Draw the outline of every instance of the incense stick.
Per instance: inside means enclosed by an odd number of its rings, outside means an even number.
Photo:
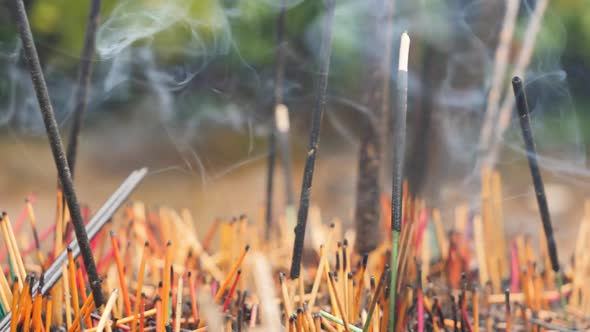
[[[66,159],[49,94],[32,35],[23,0],[14,0],[17,26],[21,37],[24,52],[31,75],[33,85],[37,98],[54,159],[58,173],[59,178],[68,206],[88,276],[90,284],[97,306],[101,306],[103,302],[102,294],[100,286],[100,278],[97,273],[96,266],[89,243],[88,236],[85,229],[80,209],[74,188],[70,171]]]
[[[268,136],[268,158],[267,171],[266,194],[266,200],[265,223],[266,221],[265,237],[268,242],[272,232],[272,210],[274,178],[275,163],[276,157],[276,129],[275,125],[276,119],[274,108],[271,112],[271,120]],[[275,69],[274,100],[274,105],[282,104],[283,100],[284,61],[284,55],[283,44],[286,12],[286,8],[282,2],[276,24],[277,28],[276,68]]]
[[[289,141],[289,116],[287,107],[284,104],[284,91],[285,61],[285,52],[286,45],[285,38],[285,28],[287,8],[285,0],[281,0],[282,4],[277,21],[277,42],[278,46],[276,52],[276,71],[274,97],[275,97],[275,116],[277,136],[284,174],[286,201],[287,209],[292,209],[294,204],[294,197],[292,181],[291,156],[291,151]]]
[[[298,215],[295,230],[295,236],[290,273],[290,278],[295,279],[299,277],[300,273],[301,264],[310,198],[317,151],[319,147],[320,133],[321,123],[327,100],[326,96],[332,44],[332,24],[334,16],[335,0],[325,0],[326,10],[324,29],[321,45],[319,70],[318,71],[317,92],[315,104],[312,114],[312,121],[311,125],[309,146],[304,170]]]
[[[78,77],[78,83],[75,95],[74,104],[74,118],[72,127],[70,133],[66,152],[67,164],[69,165],[72,177],[73,179],[75,172],[76,161],[78,146],[78,140],[83,120],[83,116],[86,110],[92,72],[92,58],[95,52],[95,45],[96,33],[100,12],[101,4],[102,0],[91,0],[83,47],[80,58],[80,63]]]
[[[402,223],[402,190],[406,127],[408,70],[408,61],[410,42],[409,35],[405,31],[401,36],[399,57],[398,80],[398,102],[393,123],[395,136],[393,153],[394,157],[393,166],[392,197],[392,215],[391,226],[393,242],[392,246],[390,295],[389,316],[388,331],[393,332],[395,325],[395,314],[397,275],[397,259],[399,239]]]
[[[544,187],[543,181],[538,163],[536,150],[529,117],[530,112],[522,80],[519,77],[515,76],[512,81],[515,98],[524,142],[526,147],[528,162],[541,218],[553,271],[558,273],[560,268],[559,266],[557,250],[553,234],[553,229]]]

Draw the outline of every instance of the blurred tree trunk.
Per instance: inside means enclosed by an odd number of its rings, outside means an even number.
[[[383,238],[380,220],[381,173],[383,156],[382,149],[386,134],[388,120],[384,122],[389,112],[389,92],[392,34],[392,0],[371,0],[369,5],[368,32],[364,47],[365,53],[366,71],[364,75],[366,84],[362,99],[369,112],[363,119],[359,150],[357,187],[356,194],[356,207],[354,219],[356,227],[357,239],[355,246],[356,252],[362,254],[370,252],[378,246]]]

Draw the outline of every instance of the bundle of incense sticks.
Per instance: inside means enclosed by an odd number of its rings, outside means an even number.
[[[295,235],[292,231],[292,201],[274,224],[269,210],[264,218],[251,220],[247,216],[214,222],[203,238],[199,236],[189,210],[177,211],[164,207],[150,208],[139,202],[129,203],[120,216],[112,216],[145,175],[147,170],[135,171],[92,218],[78,207],[70,169],[74,161],[67,162],[22,0],[14,0],[16,21],[23,43],[24,51],[58,171],[57,214],[54,224],[41,233],[37,231],[34,197],[28,198],[14,225],[8,212],[0,216],[0,232],[4,246],[0,251],[0,331],[172,331],[340,331],[495,331],[574,331],[590,329],[590,259],[585,255],[590,238],[590,201],[587,205],[576,243],[573,264],[560,266],[529,118],[529,111],[522,81],[516,76],[512,82],[530,169],[542,223],[539,253],[535,253],[532,238],[524,233],[509,240],[504,235],[501,174],[489,167],[481,170],[481,208],[471,211],[467,205],[457,205],[452,231],[446,233],[440,213],[418,197],[413,197],[403,180],[410,36],[401,34],[397,88],[398,97],[393,124],[395,131],[392,200],[382,195],[380,232],[389,235],[372,252],[360,254],[352,250],[354,242],[366,235],[347,230],[339,220],[323,223],[320,210],[309,203],[328,80],[334,0],[325,2],[327,11],[318,76],[318,89]],[[304,237],[310,233],[313,252],[303,255]],[[94,28],[90,23],[85,60],[92,54],[91,40]],[[96,22],[100,1],[94,1],[90,16]],[[85,95],[81,92],[79,117],[82,117]],[[85,68],[80,80],[87,82],[90,70]],[[28,220],[31,230],[29,237],[22,229]],[[46,240],[54,237],[52,246]]]
[[[525,235],[515,236],[506,246],[500,245],[502,207],[492,203],[502,198],[500,173],[490,170],[483,177],[492,183],[482,189],[482,216],[459,205],[456,211],[453,229],[447,236],[439,212],[404,190],[402,223],[397,264],[395,326],[389,327],[391,241],[385,241],[372,253],[360,256],[352,251],[353,231],[343,231],[342,222],[323,223],[318,208],[311,209],[309,224],[316,245],[312,257],[306,260],[299,279],[289,280],[285,274],[289,266],[291,232],[283,216],[278,237],[264,242],[265,220],[254,221],[245,216],[226,221],[215,221],[201,238],[197,233],[194,221],[187,210],[177,211],[163,207],[151,209],[140,202],[129,203],[123,211],[100,229],[95,225],[98,217],[103,225],[111,215],[101,211],[87,224],[99,275],[103,278],[102,289],[109,299],[103,307],[96,308],[83,266],[78,262],[75,241],[66,246],[64,239],[71,237],[67,212],[58,215],[57,225],[35,237],[31,231],[28,243],[19,240],[28,220],[33,226],[34,202],[30,198],[14,223],[6,213],[0,222],[6,253],[1,262],[0,292],[2,331],[48,331],[58,328],[73,331],[130,330],[262,331],[293,331],[439,331],[455,329],[465,331],[511,330],[516,331],[543,330],[572,331],[590,329],[589,261],[584,254],[590,239],[590,201],[586,206],[585,216],[578,233],[574,264],[563,271],[564,286],[556,285],[546,249],[535,254],[532,237]],[[44,252],[50,233],[54,233],[54,248]],[[389,229],[389,216],[384,212],[383,232]],[[383,211],[390,211],[388,198],[382,198]],[[114,204],[119,204],[126,195],[117,192],[119,199]]]

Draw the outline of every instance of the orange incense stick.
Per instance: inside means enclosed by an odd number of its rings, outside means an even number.
[[[18,278],[21,292],[25,284],[24,281],[25,277],[21,274],[16,262],[16,256],[11,239],[8,233],[8,229],[6,225],[7,223],[1,215],[0,218],[0,229],[1,229],[5,244],[7,248],[11,264],[17,278]]]
[[[53,300],[51,295],[50,294],[47,298],[46,309],[45,326],[45,330],[46,332],[50,332],[51,330],[52,316],[53,303]]]
[[[27,212],[31,226],[34,238],[34,242],[38,259],[41,266],[45,266],[45,260],[41,251],[40,246],[40,242],[36,226],[36,220],[33,208],[31,203],[28,198],[25,200],[26,204]]]
[[[11,307],[11,311],[13,315],[12,317],[18,318],[16,316],[17,312],[17,308],[19,297],[18,288],[19,290],[18,280],[16,277],[13,284],[12,293]]]
[[[170,290],[171,284],[170,275],[169,275],[171,267],[172,255],[172,242],[168,241],[166,245],[165,262],[162,276],[163,284],[163,290],[162,288],[163,293],[161,295],[163,304],[161,304],[162,308],[162,317],[164,325],[168,323],[167,320],[169,316],[168,313],[168,305],[169,297],[168,297]]]
[[[74,313],[74,317],[80,317],[79,299],[78,294],[78,288],[76,284],[76,276],[72,251],[73,250],[68,246],[67,251],[68,264],[69,282],[71,291]]]
[[[229,285],[229,284],[240,267],[243,261],[245,256],[249,250],[250,246],[246,245],[238,259],[234,265],[232,269],[218,290],[214,299],[214,302],[217,303],[220,301],[223,294]]]
[[[7,287],[3,287],[5,286],[4,285],[0,286],[0,301],[4,310],[9,311],[11,306],[11,298],[7,297],[10,295],[10,290],[6,291]],[[5,279],[4,273],[0,270],[0,275],[2,275],[0,278],[7,282]]]
[[[142,293],[141,295],[140,306],[141,310],[140,311],[140,321],[139,328],[140,332],[144,332],[145,318],[145,304],[146,298],[145,294]]]
[[[93,302],[93,297],[92,292],[91,294],[83,304],[81,308],[77,313],[71,327],[68,331],[76,331],[80,323],[80,320],[83,319],[86,313],[91,306]],[[86,322],[89,327],[91,324],[91,321],[89,325],[87,320]]]
[[[7,213],[6,212],[2,212],[2,217],[5,221],[5,224],[8,230],[9,235],[12,242],[12,248],[15,252],[14,253],[16,257],[16,263],[18,266],[18,271],[20,271],[22,277],[26,276],[26,272],[24,266],[24,265],[20,251],[17,244],[15,236],[10,219]]]
[[[156,316],[156,332],[162,332],[163,330],[163,316],[162,303],[161,299],[158,295],[155,300]]]
[[[25,284],[22,291],[20,293],[18,305],[17,313],[15,317],[17,319],[13,319],[12,322],[15,323],[15,330],[16,328],[16,323],[17,323],[21,320],[21,316],[24,312],[25,306],[29,292],[31,280],[31,276],[27,276],[25,280]]]
[[[41,295],[41,292],[37,292],[37,293],[33,302],[32,322],[34,331],[39,332],[43,328],[41,318],[41,313],[42,309],[41,307],[43,299]]]
[[[12,313],[12,317],[11,321],[10,330],[12,332],[16,332],[16,330],[19,318],[19,313],[17,307],[19,301],[18,290],[18,281],[15,281],[14,285],[14,293],[12,303],[12,310],[11,308]]]
[[[82,300],[83,304],[87,300],[88,296],[86,292],[83,274],[82,275],[82,270],[78,262],[76,262],[76,276],[78,283]]]
[[[111,241],[114,252],[119,278],[120,286],[122,291],[125,308],[125,312],[127,316],[132,315],[131,305],[128,292],[127,285],[125,278],[125,274],[123,270],[123,264],[121,258],[118,242],[114,232],[110,232]]]
[[[138,313],[139,313],[141,304],[140,301],[141,292],[142,292],[145,275],[145,269],[146,263],[147,253],[146,253],[149,248],[149,241],[145,241],[140,262],[139,270],[138,275],[138,282],[137,286],[135,302],[135,306],[133,314],[134,317],[137,317]],[[132,324],[132,331],[136,331],[137,324],[137,320],[134,320]]]
[[[348,320],[345,313],[344,308],[340,299],[339,295],[338,290],[335,286],[335,284],[334,277],[332,273],[329,273],[328,277],[334,291],[334,296],[339,310],[341,314],[342,322],[343,320],[344,330],[347,332],[349,332]]]

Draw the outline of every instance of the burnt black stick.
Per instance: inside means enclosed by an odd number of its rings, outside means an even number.
[[[290,278],[295,279],[299,277],[302,257],[311,190],[315,165],[317,151],[319,146],[321,122],[326,104],[326,96],[330,63],[332,39],[332,25],[334,14],[335,0],[325,0],[326,9],[324,31],[322,38],[320,56],[320,61],[317,80],[317,92],[315,104],[312,114],[312,121],[310,133],[310,139],[306,161],[304,169],[297,220],[297,224],[295,228],[295,236],[291,266],[290,271]]]
[[[74,105],[74,118],[68,141],[66,153],[67,161],[73,178],[75,173],[79,136],[83,121],[83,117],[87,107],[91,76],[92,76],[92,58],[95,52],[96,31],[100,14],[101,4],[102,0],[91,0],[89,13],[83,48],[81,54],[78,78],[78,84],[75,96]]]
[[[553,271],[557,272],[560,270],[556,245],[554,238],[552,224],[543,182],[538,162],[536,149],[529,118],[530,111],[523,83],[520,77],[516,76],[512,79],[513,91],[516,99],[516,103],[522,134],[526,149],[528,162],[538,205],[542,223],[547,243],[548,250]]]
[[[31,75],[32,84],[37,98],[57,170],[60,183],[69,208],[72,221],[89,280],[90,286],[93,292],[96,307],[100,307],[104,302],[101,287],[101,281],[98,275],[95,262],[92,253],[75,192],[71,175],[64,151],[49,94],[30,27],[23,0],[13,0],[15,18],[17,26],[23,45],[24,56]]]

